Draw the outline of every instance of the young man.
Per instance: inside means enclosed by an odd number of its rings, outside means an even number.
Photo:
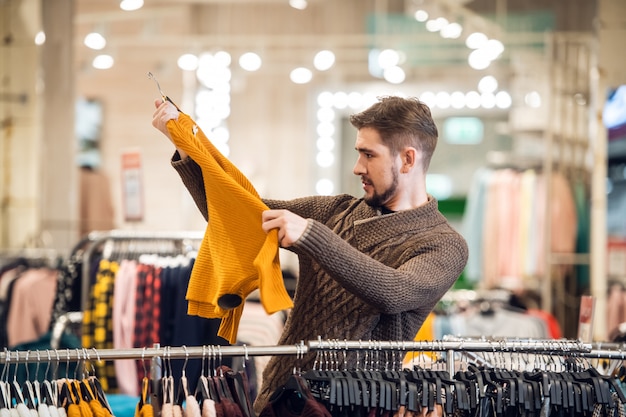
[[[277,229],[280,246],[297,254],[299,259],[299,273],[294,303],[279,343],[293,344],[318,338],[344,340],[413,340],[429,312],[458,278],[465,266],[468,254],[466,242],[448,223],[438,209],[437,201],[426,191],[426,173],[437,142],[438,133],[428,107],[416,98],[384,97],[363,112],[351,116],[350,121],[357,130],[355,148],[358,154],[353,173],[361,178],[364,194],[361,199],[348,195],[304,197],[288,201],[262,200],[270,209],[263,212],[259,221],[264,231]],[[315,353],[302,358],[273,357],[263,372],[263,385],[255,403],[255,411],[258,415],[266,405],[270,395],[288,379],[296,364],[304,369],[311,368]],[[206,219],[207,206],[203,175],[200,168],[180,147],[171,161]],[[152,124],[172,140],[167,122],[178,119],[179,113],[172,104],[157,100]]]

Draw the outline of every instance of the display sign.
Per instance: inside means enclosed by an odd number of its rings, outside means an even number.
[[[468,145],[474,145],[482,142],[484,134],[484,128],[482,120],[476,117],[449,117],[444,121],[443,128],[443,136],[446,142],[451,144]]]
[[[130,151],[126,151],[122,153],[122,173],[123,211],[125,221],[142,221],[144,216],[143,209],[142,167],[141,166],[141,154],[137,149]]]

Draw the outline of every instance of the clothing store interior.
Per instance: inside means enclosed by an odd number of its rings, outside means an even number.
[[[626,1],[620,0],[0,0],[0,363],[0,414],[22,416],[256,416],[253,406],[270,359],[285,356],[295,359],[291,377],[271,396],[261,415],[276,417],[284,415],[399,416],[409,413],[468,416],[626,415],[626,71],[623,42],[626,37]],[[291,310],[268,311],[258,287],[245,298],[234,324],[236,336],[228,340],[218,334],[227,318],[189,314],[186,293],[209,226],[172,164],[173,144],[151,125],[157,99],[170,100],[186,113],[264,199],[288,200],[306,196],[363,195],[361,180],[354,173],[356,131],[349,118],[382,96],[416,97],[430,108],[440,136],[426,176],[427,190],[450,225],[465,238],[469,252],[466,267],[410,340],[337,340],[321,335],[294,345],[279,342]],[[297,254],[276,246],[284,290],[293,298],[299,277]]]

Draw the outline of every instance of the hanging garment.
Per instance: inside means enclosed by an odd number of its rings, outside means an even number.
[[[30,268],[23,273],[14,283],[10,306],[7,318],[7,330],[9,347],[28,342],[36,341],[48,331],[49,327],[56,289],[58,274],[57,270],[46,268]]]
[[[135,320],[136,282],[137,261],[133,260],[121,260],[120,267],[115,277],[114,290],[114,302],[112,314],[113,336],[113,347],[116,349],[134,348],[133,343]],[[119,393],[128,395],[137,396],[139,393],[139,388],[137,371],[134,360],[121,359],[114,362],[119,389]]]
[[[299,375],[292,375],[287,383],[271,396],[268,402],[259,415],[259,417],[307,416],[308,417],[331,417],[330,413],[323,404],[315,399],[308,388],[308,383]]]
[[[137,266],[135,306],[135,324],[133,340],[133,346],[139,348],[153,346],[157,343],[160,343],[160,304],[161,288],[160,269],[154,265],[142,262],[141,259]],[[136,362],[137,374],[140,382],[146,376],[143,364]]]
[[[83,309],[81,297],[82,291],[82,275],[83,255],[80,251],[74,253],[59,266],[59,276],[57,282],[57,287],[54,301],[49,330],[52,331],[55,324],[61,316],[69,312],[82,311]]]
[[[83,320],[82,344],[84,348],[107,349],[113,348],[113,333],[111,319],[113,309],[115,277],[120,265],[116,262],[102,259],[99,264],[96,283],[92,286],[88,306],[84,311]],[[117,381],[114,362],[110,361],[97,361],[95,366],[105,391],[110,393],[117,392]]]
[[[179,112],[178,120],[170,120],[167,126],[175,144],[189,154],[201,168],[205,179],[208,213],[208,223],[192,274],[187,294],[189,314],[222,319],[219,334],[231,343],[236,343],[237,329],[246,296],[256,289],[260,289],[261,302],[269,314],[292,307],[293,303],[285,288],[279,263],[277,230],[273,230],[266,234],[261,227],[261,213],[268,208],[261,200],[249,180],[212,144],[189,116]]]

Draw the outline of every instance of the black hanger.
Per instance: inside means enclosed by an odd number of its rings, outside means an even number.
[[[207,399],[211,399],[208,390],[207,381],[205,375],[200,375],[200,376],[196,385],[196,389],[195,390],[194,395],[199,404],[202,404],[203,401]]]
[[[283,386],[270,395],[269,401],[272,405],[283,404],[292,412],[296,415],[301,414],[305,404],[311,398],[311,394],[307,386],[307,382],[300,374],[292,374]]]
[[[225,374],[229,389],[234,398],[235,402],[240,406],[245,417],[254,417],[254,413],[251,402],[247,393],[248,391],[248,385],[245,373],[241,371],[236,372],[232,370],[228,370]]]
[[[477,405],[478,401],[478,387],[477,380],[473,377],[469,377],[470,371],[457,371],[454,376],[454,379],[464,386],[464,390],[468,404],[469,410],[475,409]]]

